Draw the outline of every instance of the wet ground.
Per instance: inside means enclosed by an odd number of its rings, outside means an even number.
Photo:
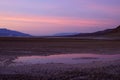
[[[120,78],[120,54],[113,54],[109,55],[101,54],[86,54],[81,53],[77,54],[73,53],[75,54],[60,54],[45,56],[36,55],[26,56],[28,55],[22,56],[9,56],[1,55],[0,58],[0,79],[5,80],[43,80],[102,80],[119,80]]]
[[[64,39],[66,38],[60,39],[62,38],[56,39],[42,39],[44,38],[38,39],[28,39],[24,38],[10,39],[12,38],[6,39],[2,38],[1,40],[0,38],[0,80],[120,80],[120,41],[118,40],[97,40],[69,39]]]
[[[86,53],[82,53],[76,54],[78,53],[70,54],[67,53],[65,54],[60,53],[62,54],[51,55],[43,56],[38,55],[34,55],[26,56],[28,55],[22,56],[7,56],[1,55],[0,58],[0,65],[8,65],[12,64],[19,65],[26,65],[26,64],[30,65],[33,64],[31,65],[36,64],[47,64],[51,63],[56,64],[54,63],[59,64],[76,64],[87,63],[85,64],[89,63],[100,62],[104,62],[118,60],[120,59],[120,54],[110,54],[112,55],[104,54],[94,54]]]
[[[75,54],[59,54],[55,55],[41,56],[36,56],[38,55],[34,56],[35,55],[31,56],[22,56],[18,57],[14,60],[13,61],[14,63],[19,64],[42,64],[45,63],[43,64],[48,63],[56,63],[71,64],[76,64],[85,63],[89,63],[97,61],[110,61],[120,59],[120,54],[109,55],[101,54],[102,55],[98,54],[84,54],[86,53],[77,54],[73,53]]]

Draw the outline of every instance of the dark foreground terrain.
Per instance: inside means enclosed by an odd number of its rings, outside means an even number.
[[[106,54],[115,54],[120,53],[120,40],[111,40],[103,39],[105,40],[93,39],[87,39],[71,38],[0,38],[0,55],[23,55],[21,54],[26,55],[24,54],[29,55],[36,55],[34,54],[41,55],[47,55],[63,53],[65,54],[66,53],[89,53]]]
[[[78,54],[85,53],[104,54],[108,54],[112,55],[115,54],[120,54],[120,40],[103,40],[89,39],[69,38],[0,38],[0,80],[120,80],[120,59],[113,60],[109,61],[102,61],[84,64],[64,64],[58,63],[38,64],[30,64],[18,65],[11,60],[13,60],[19,56],[34,55],[45,55],[64,54],[69,54],[80,53]]]

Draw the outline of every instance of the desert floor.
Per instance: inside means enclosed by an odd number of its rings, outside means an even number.
[[[13,62],[11,62],[19,56],[27,56],[34,55],[41,56],[45,56],[57,54],[76,54],[74,53],[82,54],[86,53],[99,54],[107,54],[109,55],[120,54],[120,40],[107,40],[89,39],[69,38],[0,38],[0,80],[120,80],[120,59],[118,59],[110,61],[103,61],[95,62],[84,64],[61,64],[59,63],[37,64],[32,65],[32,64],[27,65],[27,64],[22,65],[18,65]]]

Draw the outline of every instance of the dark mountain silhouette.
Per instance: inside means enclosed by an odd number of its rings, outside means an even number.
[[[58,33],[53,36],[66,36],[78,34],[79,33]]]
[[[115,37],[113,36],[118,37],[120,36],[120,26],[116,27],[118,28],[111,29],[107,29],[102,31],[99,31],[91,33],[81,33],[74,35],[69,35],[72,37],[89,37],[90,36],[97,37],[101,36],[106,37]]]
[[[3,28],[1,29],[0,30],[0,37],[30,37],[31,35],[20,32],[16,31],[10,30]]]

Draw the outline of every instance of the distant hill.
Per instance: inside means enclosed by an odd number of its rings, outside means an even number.
[[[30,37],[31,35],[20,32],[7,29],[3,28],[1,29],[0,30],[0,37]]]
[[[58,33],[54,35],[52,36],[65,36],[78,34],[79,33]]]
[[[81,33],[74,35],[70,36],[72,35],[69,36],[74,37],[92,37],[90,36],[97,37],[120,37],[120,26],[116,27],[118,28],[111,29],[107,29],[102,31],[92,32],[94,33]]]

